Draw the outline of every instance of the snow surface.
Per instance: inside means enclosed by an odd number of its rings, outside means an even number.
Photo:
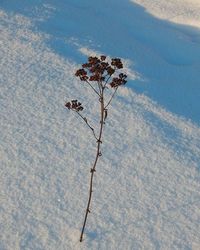
[[[95,114],[98,105],[92,91],[74,78],[74,72],[77,68],[79,60],[83,58],[80,53],[85,53],[93,46],[82,46],[82,51],[77,45],[77,60],[73,59],[47,45],[52,35],[38,31],[34,18],[2,9],[0,13],[1,22],[0,67],[0,173],[0,250],[57,249],[61,250],[80,249],[186,249],[199,250],[200,244],[200,127],[193,122],[168,111],[143,94],[138,94],[128,87],[121,88],[110,109],[104,133],[103,156],[98,165],[95,180],[94,198],[92,202],[92,212],[89,217],[84,242],[80,244],[79,238],[88,192],[89,170],[94,157],[95,147],[91,133],[74,115],[64,108],[65,99],[79,98],[83,104],[88,118],[97,127],[99,122]],[[137,70],[130,69],[131,64],[126,65],[130,73],[138,79]],[[55,6],[45,5],[46,11],[50,17]],[[198,59],[189,72],[198,72]],[[44,22],[46,12],[42,11],[37,18]],[[134,65],[133,58],[124,55],[123,58]],[[161,60],[154,58],[158,66]],[[198,47],[194,45],[192,52]],[[71,46],[67,42],[65,47]],[[164,63],[159,67],[167,65]]]
[[[199,80],[200,64],[200,32],[181,25],[176,25],[168,21],[158,19],[147,13],[144,8],[127,0],[104,0],[98,1],[86,0],[82,1],[78,0],[64,0],[60,1],[52,0],[19,0],[6,1],[4,0],[0,4],[5,11],[23,15],[34,21],[34,25],[33,30],[42,32],[48,35],[48,39],[44,43],[56,53],[77,63],[82,63],[86,57],[80,54],[80,48],[87,48],[94,51],[99,51],[114,57],[118,56],[131,62],[130,69],[133,72],[137,72],[140,77],[135,81],[129,80],[129,86],[138,93],[146,95],[168,110],[174,113],[185,117],[200,125],[200,114],[199,110],[200,88]]]
[[[144,7],[145,7],[147,11],[159,18],[168,20],[175,23],[184,24],[200,28],[200,1],[198,0],[145,0],[130,0],[133,2],[139,4]]]

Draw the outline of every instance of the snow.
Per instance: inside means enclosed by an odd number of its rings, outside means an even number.
[[[199,72],[200,70],[200,34],[197,30],[181,25],[176,25],[168,21],[158,19],[147,13],[144,8],[128,0],[108,0],[96,1],[86,0],[82,2],[78,0],[64,0],[60,2],[53,0],[46,0],[45,2],[40,0],[20,1],[13,0],[0,2],[2,7],[5,11],[12,13],[20,14],[29,18],[35,22],[33,29],[44,33],[49,37],[44,43],[59,55],[77,63],[81,63],[85,60],[85,56],[81,55],[79,49],[84,48],[110,55],[112,57],[117,57],[128,59],[132,64],[129,68],[134,72],[138,73],[140,77],[135,81],[129,81],[129,86],[135,91],[140,94],[144,93],[149,97],[171,112],[185,117],[200,125],[200,114],[198,106],[200,97]]]
[[[77,97],[84,104],[86,117],[97,127],[99,122],[95,114],[98,104],[91,90],[74,78],[74,73],[80,62],[87,58],[81,53],[108,53],[111,58],[117,49],[127,63],[126,69],[130,74],[130,83],[139,88],[135,81],[145,81],[145,77],[158,82],[169,76],[174,66],[174,74],[167,80],[184,80],[185,75],[195,78],[190,80],[193,87],[196,82],[196,76],[199,76],[199,45],[184,38],[179,39],[177,35],[188,34],[187,38],[191,38],[191,32],[170,29],[168,34],[173,35],[174,46],[170,49],[187,46],[188,54],[184,55],[178,50],[168,56],[162,45],[164,39],[158,39],[156,46],[160,43],[160,47],[152,46],[156,38],[153,33],[152,39],[145,40],[141,30],[133,33],[138,56],[128,54],[128,40],[113,49],[102,45],[95,46],[95,38],[91,44],[81,38],[81,31],[77,40],[72,33],[58,37],[44,28],[40,29],[43,24],[51,24],[51,16],[60,17],[56,13],[62,6],[48,3],[42,8],[37,7],[40,1],[30,1],[33,12],[26,15],[22,13],[13,4],[9,7],[2,3],[1,17],[0,69],[0,195],[0,250],[26,249],[103,249],[199,249],[200,239],[200,128],[197,122],[199,117],[194,115],[189,120],[178,100],[172,104],[181,106],[182,116],[171,112],[155,101],[145,94],[141,94],[128,86],[120,89],[109,111],[107,123],[104,132],[103,155],[98,165],[95,179],[94,198],[92,202],[92,212],[89,216],[84,242],[80,243],[79,238],[88,192],[89,172],[94,155],[96,145],[90,132],[84,124],[72,113],[64,108],[64,102]],[[84,5],[75,0],[71,6],[69,1],[62,1],[81,13],[84,9]],[[151,65],[144,61],[151,55],[156,67],[140,70]],[[63,40],[67,50],[59,50],[54,42]],[[154,25],[161,31],[167,27],[156,21]],[[186,85],[192,96],[199,93],[196,89],[191,89]],[[191,102],[191,113],[198,102]],[[151,79],[156,68],[161,70]],[[180,62],[172,67],[172,59]],[[86,1],[86,12],[90,2]],[[144,49],[148,54],[143,56]],[[124,46],[125,54],[121,50]],[[141,61],[141,67],[137,66]]]
[[[200,28],[200,1],[198,0],[151,0],[153,1],[145,0],[131,0],[131,1],[145,7],[146,11],[154,15],[159,18],[171,21],[176,23],[193,26],[199,28]]]

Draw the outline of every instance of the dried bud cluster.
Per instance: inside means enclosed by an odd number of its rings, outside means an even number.
[[[115,88],[121,86],[119,85],[123,85],[126,84],[127,80],[126,81],[127,76],[125,74],[121,73],[120,72],[119,77],[113,78],[111,83],[110,84],[111,87]]]
[[[75,76],[80,77],[81,82],[82,81],[86,81],[88,78],[87,73],[84,69],[80,69],[76,71]]]
[[[83,110],[83,106],[82,108],[81,103],[76,100],[72,100],[71,102],[67,102],[65,105],[65,107],[68,107],[66,108],[71,109],[78,112]]]
[[[96,57],[92,57],[92,56],[88,58],[88,62],[82,65],[82,68],[77,70],[75,74],[75,76],[79,77],[81,81],[91,81],[102,82],[106,80],[106,76],[110,77],[114,74],[117,69],[123,69],[123,65],[120,58],[115,58],[111,59],[111,63],[106,62],[106,56],[102,55],[101,54],[100,58]],[[111,87],[115,88],[126,83],[125,79],[127,76],[121,73],[118,77],[114,78],[110,84]]]
[[[121,59],[117,58],[113,58],[115,59],[112,59],[111,65],[116,66],[117,69],[119,69],[123,68],[123,63],[122,65]]]

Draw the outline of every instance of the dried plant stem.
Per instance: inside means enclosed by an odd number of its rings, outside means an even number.
[[[93,87],[89,81],[86,81],[88,84],[99,97],[100,97],[100,95],[97,90]]]
[[[106,119],[108,115],[108,110],[107,108],[110,104],[116,93],[119,86],[124,85],[127,81],[126,82],[127,75],[121,72],[118,74],[115,72],[123,68],[123,65],[120,58],[112,58],[110,62],[106,61],[106,56],[102,55],[99,58],[97,57],[90,56],[87,63],[82,64],[82,68],[78,69],[75,74],[76,77],[80,78],[81,81],[87,83],[99,98],[100,108],[100,120],[99,133],[98,135],[86,118],[79,113],[84,109],[81,103],[77,100],[72,100],[66,103],[65,107],[77,113],[81,119],[85,122],[89,129],[91,130],[96,141],[97,142],[96,155],[93,166],[90,170],[90,178],[89,193],[85,215],[80,237],[80,242],[84,241],[83,240],[83,236],[86,225],[87,220],[90,209],[93,190],[93,184],[94,174],[96,171],[96,167],[98,160],[101,155],[101,148],[103,129]],[[113,92],[108,99],[104,96],[104,91],[110,88],[115,90]]]
[[[111,96],[110,100],[108,102],[105,106],[105,108],[107,108],[111,102],[115,95],[117,91],[118,87],[116,87],[112,95]]]
[[[82,119],[83,119],[86,124],[91,130],[96,140],[98,140],[98,139],[94,131],[94,129],[88,122],[86,118],[82,116],[79,112],[75,111],[81,118]]]
[[[104,102],[104,88],[102,88],[99,100],[100,104],[100,126],[99,135],[97,141],[97,148],[95,160],[93,166],[90,170],[91,175],[90,177],[90,181],[89,194],[87,206],[85,214],[84,221],[80,237],[80,242],[82,242],[83,238],[83,236],[87,220],[88,214],[89,212],[90,214],[90,205],[92,197],[93,189],[93,182],[94,174],[96,171],[96,167],[98,160],[101,155],[101,151],[100,150],[102,141],[102,137],[104,121],[104,109],[105,111]]]

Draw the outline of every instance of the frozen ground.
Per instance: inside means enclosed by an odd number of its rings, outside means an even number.
[[[128,56],[127,42],[116,44],[116,48],[111,48],[113,36],[117,30],[107,34],[108,43],[104,45],[98,34],[94,32],[90,42],[88,37],[84,40],[84,32],[91,31],[84,26],[90,19],[84,19],[79,25],[72,22],[86,11],[90,11],[90,0],[82,4],[78,1],[63,1],[63,5],[52,1],[41,5],[41,1],[30,1],[28,5],[22,0],[23,9],[13,0],[10,5],[3,0],[0,15],[1,34],[0,53],[0,160],[0,250],[31,250],[110,249],[185,249],[198,250],[200,246],[200,131],[198,124],[197,99],[199,87],[190,89],[184,80],[185,76],[192,77],[191,84],[195,86],[199,72],[199,45],[196,40],[191,42],[190,31],[171,26],[150,19],[160,32],[168,30],[173,43],[169,55],[163,45],[164,39],[157,39],[153,32],[151,39],[138,30],[130,33],[131,26],[124,26],[123,36],[132,34],[130,40],[136,44],[136,62],[133,55]],[[63,105],[66,100],[79,97],[85,106],[88,119],[92,119],[97,105],[91,92],[73,77],[74,72],[80,62],[85,61],[85,54],[101,51],[110,55],[123,57],[130,77],[130,83],[138,92],[126,87],[121,89],[111,108],[104,133],[103,156],[97,168],[94,196],[84,242],[80,244],[78,240],[88,192],[88,175],[95,149],[90,132],[74,115],[65,110]],[[181,82],[195,100],[190,102],[191,120],[187,119],[188,114],[180,104],[180,98],[174,99],[173,104],[179,106],[182,117],[165,109],[145,95],[138,93],[143,90],[138,84],[148,76],[149,84],[154,80],[165,86],[164,78]],[[64,3],[78,14],[69,18],[68,7],[66,12],[62,11]],[[152,78],[155,68],[146,68],[152,60],[160,71]],[[71,21],[72,30],[67,30],[62,22],[67,15],[67,22]],[[188,53],[184,54],[177,50],[179,46],[186,48]],[[101,9],[101,15],[108,16],[106,7]],[[135,10],[139,17],[143,13],[138,6]],[[117,0],[116,10],[121,6]],[[74,29],[79,32],[75,38]],[[128,24],[128,14],[124,23]],[[61,19],[55,24],[56,17]],[[94,125],[99,123],[95,118]],[[151,56],[149,62],[144,61]],[[169,85],[162,88],[170,89]]]

